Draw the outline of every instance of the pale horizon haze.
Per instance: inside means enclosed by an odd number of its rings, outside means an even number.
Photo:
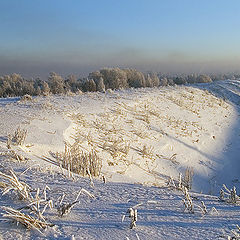
[[[239,12],[240,6],[240,1],[236,0],[225,1],[221,0],[171,0],[167,1],[161,0],[90,0],[86,1],[78,0],[0,0],[0,75],[14,73],[19,73],[27,77],[46,77],[52,70],[65,76],[69,74],[86,75],[90,72],[105,67],[135,68],[141,71],[197,73],[239,72],[240,68],[240,16]]]

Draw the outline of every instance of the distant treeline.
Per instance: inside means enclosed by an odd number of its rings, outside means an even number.
[[[78,79],[75,75],[70,75],[65,78],[54,72],[50,73],[47,82],[39,78],[33,79],[24,79],[21,75],[14,73],[10,75],[0,76],[0,97],[5,97],[22,96],[27,94],[32,95],[41,95],[58,94],[75,93],[80,91],[85,92],[92,92],[99,91],[103,92],[108,89],[122,89],[131,88],[154,87],[164,86],[177,84],[198,83],[205,83],[218,80],[233,79],[240,79],[240,74],[225,74],[211,75],[201,74],[179,75],[149,73],[145,74],[134,69],[106,68],[90,73],[87,78],[82,78]]]

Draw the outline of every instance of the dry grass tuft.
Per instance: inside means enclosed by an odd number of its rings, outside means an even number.
[[[102,161],[95,150],[93,149],[89,152],[83,151],[78,143],[79,142],[76,142],[72,145],[65,144],[65,149],[64,153],[60,154],[58,152],[57,157],[57,158],[62,167],[69,170],[70,171],[79,174],[83,176],[89,175],[97,177],[99,176],[101,171],[102,165]]]
[[[15,130],[13,137],[12,135],[8,135],[7,146],[9,148],[11,148],[11,145],[14,144],[19,145],[23,145],[25,141],[27,134],[27,130],[23,129],[22,130],[19,126],[16,131]]]
[[[7,213],[3,214],[4,219],[5,218],[10,219],[18,223],[20,223],[24,226],[29,229],[35,229],[41,233],[43,232],[39,231],[48,227],[48,226],[50,227],[54,226],[53,224],[49,223],[47,223],[45,219],[39,219],[34,216],[32,216],[29,214],[27,214],[20,211],[22,210],[17,210],[10,207],[4,207],[3,205],[2,209]]]
[[[15,191],[18,195],[20,199],[25,199],[23,200],[31,201],[30,187],[25,183],[19,180],[16,175],[13,171],[12,172],[11,170],[9,175],[2,172],[0,172],[1,183],[0,181],[1,186],[3,186],[3,195],[11,191]]]

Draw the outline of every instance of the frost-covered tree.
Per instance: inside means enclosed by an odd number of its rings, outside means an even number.
[[[158,87],[160,83],[160,81],[156,73],[151,73],[150,76],[152,80],[153,86]]]
[[[205,83],[212,82],[212,79],[207,75],[201,74],[203,75],[199,75],[197,78],[197,82],[200,83]]]
[[[97,91],[101,92],[105,92],[105,86],[103,78],[101,77],[97,83]]]
[[[100,74],[101,73],[104,80],[104,82],[106,89],[111,88],[109,89],[114,89],[127,88],[128,86],[127,80],[127,76],[126,72],[118,68],[107,68],[100,70]]]
[[[48,96],[49,95],[51,91],[47,82],[44,81],[43,84],[42,88],[42,92],[44,96]]]
[[[145,78],[145,83],[146,87],[153,87],[153,83],[152,79],[148,73],[147,76]]]
[[[179,85],[188,83],[187,82],[187,81],[185,77],[183,76],[178,76],[173,79],[174,83],[178,84]]]
[[[143,87],[147,86],[146,85],[146,83],[145,78],[143,73],[136,71],[138,70],[132,69],[126,69],[124,70],[126,73],[127,77],[127,81],[130,87],[138,88]]]
[[[187,76],[187,82],[190,83],[196,83],[197,81],[197,74],[191,74]]]
[[[1,78],[0,84],[1,90],[1,96],[7,97],[8,96],[21,96],[25,94],[30,94],[30,95],[34,94],[34,92],[33,81],[24,79],[20,74],[19,74],[14,73],[10,75],[6,75],[2,77]]]
[[[35,88],[35,95],[40,96],[42,93],[40,86],[37,86],[36,90]]]
[[[31,95],[35,95],[34,81],[32,80],[24,80],[22,83],[22,91],[20,95],[21,95],[21,96],[26,94]]]
[[[97,88],[96,84],[93,79],[87,79],[83,84],[83,90],[86,92],[94,92],[98,89]]]
[[[91,92],[95,92],[97,89],[96,84],[93,79],[90,79],[89,82],[89,91]]]
[[[175,81],[174,83],[173,79],[169,78],[167,79],[168,81],[168,85],[172,86],[175,85]]]
[[[78,89],[78,85],[76,76],[72,74],[71,74],[69,75],[68,75],[64,82],[64,85],[65,91],[69,91],[76,92]]]
[[[101,71],[96,71],[89,73],[89,74],[88,78],[91,79],[93,79],[94,80],[97,85],[98,83],[99,82],[102,77],[103,79],[103,75],[99,72]]]
[[[163,79],[162,77],[159,81],[159,86],[167,86],[168,84],[168,80],[165,76]]]
[[[51,72],[49,77],[48,78],[48,83],[52,93],[55,94],[59,94],[64,92],[64,82],[62,77],[56,73],[55,72]]]

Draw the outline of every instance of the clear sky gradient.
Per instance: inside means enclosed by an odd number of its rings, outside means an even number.
[[[240,71],[240,0],[235,0],[0,0],[0,75],[16,72],[28,76],[47,76],[50,71],[54,71],[64,75],[71,73],[84,75],[91,71],[104,67],[133,67],[143,71],[180,72],[197,72]]]

